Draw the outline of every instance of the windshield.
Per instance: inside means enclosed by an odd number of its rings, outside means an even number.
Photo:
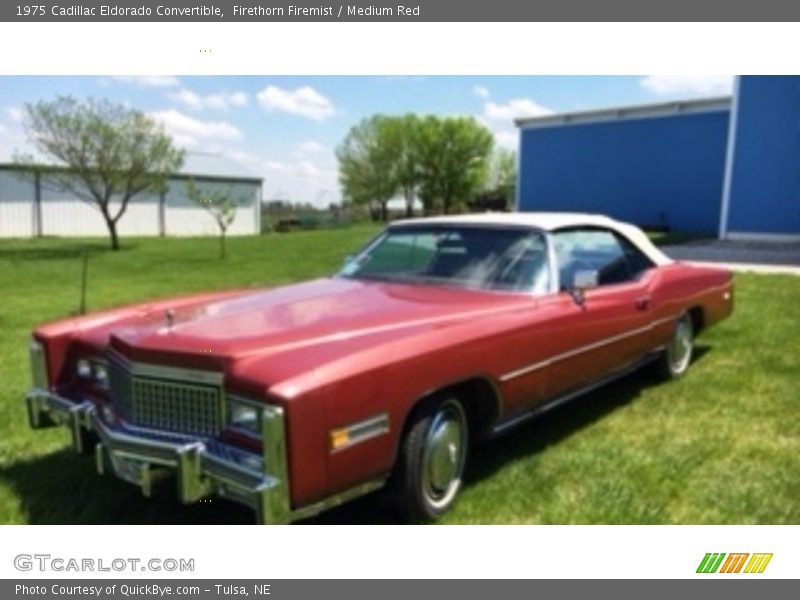
[[[447,226],[391,227],[346,265],[339,275],[357,279],[452,285],[481,289],[545,293],[549,287],[546,245],[543,235],[528,229],[514,228]]]

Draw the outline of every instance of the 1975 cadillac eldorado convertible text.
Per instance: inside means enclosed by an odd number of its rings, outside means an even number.
[[[599,216],[559,213],[477,215],[408,220],[391,224],[332,277],[274,289],[205,294],[130,306],[48,324],[35,329],[30,345],[34,386],[25,399],[33,428],[62,424],[70,428],[75,450],[94,452],[97,469],[136,484],[148,495],[155,480],[174,475],[180,499],[188,504],[213,494],[251,506],[261,524],[298,520],[388,483],[395,486],[400,505],[413,520],[434,519],[450,508],[459,492],[470,446],[478,437],[498,434],[532,416],[649,362],[668,378],[680,377],[690,366],[694,336],[732,313],[733,279],[728,271],[672,262],[636,227]]]

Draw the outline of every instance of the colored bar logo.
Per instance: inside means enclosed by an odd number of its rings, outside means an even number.
[[[773,555],[772,553],[732,553],[728,554],[724,553],[706,553],[697,568],[696,572],[705,574],[709,573],[732,574],[737,573],[763,573],[770,561]]]

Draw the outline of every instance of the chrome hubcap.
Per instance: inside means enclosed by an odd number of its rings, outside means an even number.
[[[423,460],[423,488],[429,502],[435,506],[445,505],[452,500],[460,486],[464,463],[467,439],[466,419],[460,404],[455,401],[447,401],[434,416],[427,435]]]
[[[676,327],[670,347],[670,361],[674,372],[681,373],[687,368],[691,358],[692,348],[692,328],[691,323],[687,317],[683,317],[679,322]]]

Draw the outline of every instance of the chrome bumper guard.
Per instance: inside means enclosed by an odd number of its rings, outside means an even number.
[[[257,522],[263,524],[288,523],[292,518],[289,501],[283,412],[279,407],[266,406],[262,414],[264,450],[261,456],[213,440],[193,439],[187,436],[123,425],[111,425],[104,420],[91,402],[76,403],[46,391],[36,389],[25,395],[30,424],[33,429],[63,425],[71,431],[74,450],[84,451],[85,432],[94,432],[100,440],[94,447],[97,471],[101,474],[112,472],[119,478],[139,486],[145,496],[150,496],[154,482],[175,474],[179,499],[186,504],[214,495],[247,505],[255,511]]]

